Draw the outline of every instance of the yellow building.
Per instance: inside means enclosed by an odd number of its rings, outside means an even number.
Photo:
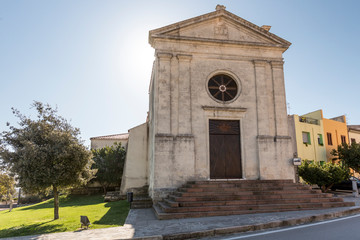
[[[345,143],[349,143],[348,136],[348,130],[346,122],[346,117],[343,115],[341,116],[329,119],[323,118],[323,122],[325,138],[326,154],[328,161],[333,161],[331,160],[335,157],[330,154],[333,149],[337,149],[337,146]]]
[[[324,131],[322,118],[322,114],[321,110],[319,110],[314,112],[300,116],[298,115],[294,115],[288,116],[288,123],[290,136],[292,137],[293,149],[294,157],[299,157],[304,160],[323,162],[327,161],[326,154],[326,149],[324,141]]]

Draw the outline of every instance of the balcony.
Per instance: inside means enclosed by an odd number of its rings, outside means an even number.
[[[319,120],[307,117],[299,116],[299,122],[307,123],[316,125],[320,125]]]

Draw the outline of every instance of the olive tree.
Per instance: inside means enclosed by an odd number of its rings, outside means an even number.
[[[16,109],[12,108],[14,115],[19,118],[18,127],[12,126],[8,122],[9,130],[1,133],[0,138],[0,156],[7,167],[16,177],[19,185],[24,191],[32,193],[51,189],[54,196],[54,219],[59,219],[59,190],[87,183],[93,176],[96,170],[91,170],[91,166],[93,162],[91,158],[91,153],[83,144],[79,136],[80,130],[71,126],[67,120],[57,114],[57,109],[53,109],[50,105],[35,101],[31,106],[37,110],[37,117],[33,119],[22,114]]]

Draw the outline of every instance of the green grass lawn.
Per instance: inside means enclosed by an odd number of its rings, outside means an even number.
[[[113,227],[118,226],[122,226],[124,223],[129,211],[129,205],[126,201],[110,202],[104,202],[102,196],[97,195],[95,196],[78,196],[60,197],[60,205],[59,214],[60,218],[57,220],[53,220],[53,199],[48,200],[34,205],[16,208],[14,208],[10,213],[8,210],[0,211],[0,238],[6,237],[19,236],[48,233],[70,231],[76,230],[80,228],[80,215],[87,215],[91,223],[90,227],[91,229]]]

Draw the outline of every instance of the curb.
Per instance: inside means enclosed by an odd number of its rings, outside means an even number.
[[[342,211],[330,213],[320,214],[304,217],[292,219],[264,223],[252,225],[234,226],[235,227],[218,228],[211,230],[207,230],[194,232],[184,233],[170,234],[144,237],[132,238],[135,240],[179,240],[195,238],[210,237],[229,234],[246,232],[251,231],[255,231],[273,228],[291,226],[310,223],[342,217],[350,215],[360,214],[360,207],[355,208],[349,209]]]

